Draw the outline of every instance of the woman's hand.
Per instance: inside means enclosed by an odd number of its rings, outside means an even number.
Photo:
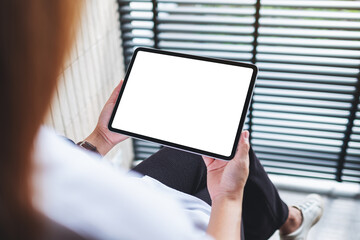
[[[224,161],[211,158],[203,156],[204,161],[207,167],[207,182],[208,188],[211,198],[213,202],[218,198],[227,198],[236,199],[242,197],[242,193],[249,173],[249,158],[248,154],[249,150],[249,131],[243,131],[237,149],[235,157],[230,161]]]
[[[109,151],[117,144],[123,141],[129,137],[118,133],[112,132],[108,129],[108,125],[110,118],[112,112],[121,89],[123,83],[123,79],[119,84],[113,91],[110,97],[103,108],[98,120],[97,126],[94,130],[85,140],[89,142],[96,147],[100,154],[104,156]]]
[[[216,159],[203,156],[203,158],[207,167],[207,182],[208,188],[212,201],[212,209],[209,223],[207,231],[214,239],[240,239],[241,227],[242,206],[243,194],[243,190],[249,174],[249,158],[248,154],[249,148],[249,131],[244,131],[241,136],[237,149],[235,157],[230,161],[215,160]]]

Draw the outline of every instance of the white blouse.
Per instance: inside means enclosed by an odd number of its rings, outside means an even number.
[[[147,176],[141,176],[116,169],[91,152],[82,149],[57,136],[52,130],[42,127],[36,141],[34,156],[36,167],[34,182],[36,193],[34,197],[34,203],[38,210],[50,218],[83,236],[95,239],[154,239],[158,240],[165,239],[212,239],[205,233],[209,220],[211,207],[203,201],[197,198],[170,188],[154,179]]]

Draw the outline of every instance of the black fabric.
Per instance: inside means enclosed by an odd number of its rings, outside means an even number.
[[[246,240],[255,240],[268,239],[286,220],[288,216],[288,206],[282,201],[276,188],[271,181],[268,176],[252,148],[250,148],[249,157],[250,158],[249,175],[244,191],[243,208],[243,222]]]
[[[186,152],[164,147],[156,153],[133,168],[133,170],[142,174],[147,175],[155,179],[172,188],[188,194],[195,195],[200,192],[204,192],[207,184],[206,179],[207,172],[205,164],[200,156],[192,154]],[[212,204],[209,195],[207,191],[201,195],[208,204]]]
[[[242,232],[242,239],[251,240],[257,240],[268,239],[286,220],[288,216],[288,207],[281,199],[276,188],[275,188],[251,147],[249,152],[250,162],[249,176],[244,190]],[[206,167],[201,157],[197,155],[169,148],[163,148],[136,166],[133,170],[142,174],[147,175],[155,179],[172,188],[197,197],[211,205],[211,201],[206,184]]]

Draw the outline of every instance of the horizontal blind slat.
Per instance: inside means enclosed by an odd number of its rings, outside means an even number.
[[[305,1],[297,0],[298,1],[278,0],[262,0],[261,2],[262,6],[268,6],[285,7],[306,8],[312,8],[329,9],[327,8],[336,9],[352,9],[359,10],[360,8],[360,2],[356,1],[308,1],[310,0]]]
[[[359,13],[349,12],[343,13],[345,12],[335,12],[330,10],[326,11],[324,11],[324,9],[319,10],[315,10],[307,11],[309,10],[289,9],[262,9],[260,10],[260,14],[261,16],[272,17],[284,17],[301,18],[299,17],[307,18],[311,18],[332,19],[341,19],[358,20],[360,19],[360,15]]]

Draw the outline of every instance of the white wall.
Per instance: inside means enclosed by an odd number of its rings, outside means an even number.
[[[81,24],[76,42],[70,58],[65,65],[65,69],[60,77],[60,83],[57,89],[56,95],[51,106],[51,112],[48,117],[46,124],[55,128],[59,133],[77,142],[84,139],[94,129],[100,112],[104,104],[114,88],[124,76],[124,70],[119,25],[117,8],[117,4],[115,0],[84,0],[85,4]],[[131,141],[127,140],[118,146],[105,157],[127,166],[132,157],[132,150]]]

